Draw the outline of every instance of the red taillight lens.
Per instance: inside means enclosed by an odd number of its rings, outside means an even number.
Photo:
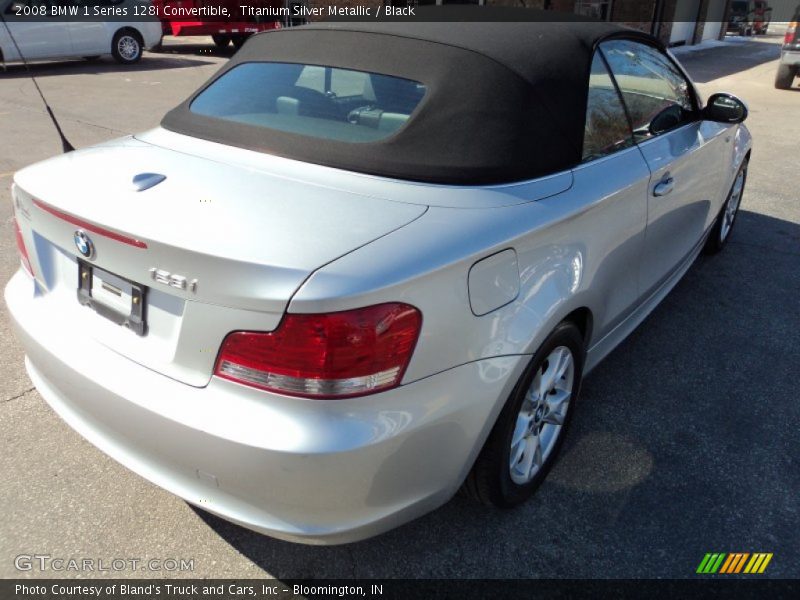
[[[422,315],[415,307],[400,303],[389,303],[354,310],[324,314],[287,314],[277,329],[270,333],[250,332],[235,332],[228,335],[223,343],[215,368],[217,376],[248,385],[284,394],[312,398],[341,398],[369,394],[399,385],[411,357],[421,328]]]
[[[790,44],[794,42],[795,37],[795,33],[798,27],[798,22],[790,22],[789,26],[785,35],[784,44]]]
[[[15,232],[16,242],[22,265],[29,275],[33,276],[33,271],[28,253],[24,243],[22,232],[15,217],[13,220],[13,225]]]

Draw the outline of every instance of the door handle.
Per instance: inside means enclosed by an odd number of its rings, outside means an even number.
[[[654,196],[659,197],[665,196],[669,194],[673,191],[674,187],[674,179],[670,177],[663,180],[654,187],[653,194]]]

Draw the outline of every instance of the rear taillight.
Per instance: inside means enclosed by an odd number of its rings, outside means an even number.
[[[15,233],[17,248],[20,255],[21,264],[26,271],[33,277],[33,271],[30,260],[29,255],[25,246],[21,230],[15,217],[13,220],[13,225]]]
[[[413,352],[421,327],[422,315],[415,307],[400,303],[389,303],[359,309],[325,314],[287,314],[274,332],[233,332],[224,340],[215,368],[217,376],[251,386],[283,394],[312,398],[345,398],[383,391],[399,385]]]
[[[785,35],[784,44],[790,44],[794,42],[795,36],[798,26],[798,22],[790,22],[789,26]]]

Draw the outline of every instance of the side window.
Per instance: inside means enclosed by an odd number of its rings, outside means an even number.
[[[588,92],[588,98],[582,160],[587,161],[602,157],[633,145],[633,141],[628,119],[617,91],[600,54],[596,52],[592,64]]]
[[[626,40],[613,40],[604,43],[600,46],[619,87],[632,122],[634,136],[637,141],[642,141],[691,121],[695,118],[694,106],[689,83],[682,74],[667,56],[651,46]]]

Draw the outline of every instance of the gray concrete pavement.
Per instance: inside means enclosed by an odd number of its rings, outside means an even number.
[[[720,90],[736,92],[750,103],[755,147],[743,209],[728,249],[716,258],[701,258],[652,316],[588,378],[562,458],[534,500],[511,512],[486,510],[460,496],[428,516],[376,539],[343,547],[307,547],[271,540],[201,513],[116,464],[85,441],[57,418],[33,389],[23,369],[21,348],[11,335],[5,305],[0,302],[0,478],[0,576],[60,576],[61,572],[17,572],[12,561],[19,554],[48,554],[55,557],[194,559],[194,571],[178,575],[212,577],[689,577],[706,552],[762,551],[775,553],[768,575],[800,577],[800,535],[797,528],[800,484],[800,399],[796,383],[800,378],[800,208],[797,202],[800,137],[800,92],[772,89],[778,52],[777,37],[737,45],[687,53],[682,60],[701,83],[703,93]],[[172,44],[167,53],[146,56],[141,65],[127,70],[106,59],[93,63],[69,63],[33,67],[72,144],[81,146],[150,127],[223,63],[226,57],[193,43]],[[0,75],[0,284],[6,282],[18,265],[11,228],[8,186],[13,170],[59,152],[58,140],[21,68]],[[160,576],[165,573],[124,570],[122,576]]]

